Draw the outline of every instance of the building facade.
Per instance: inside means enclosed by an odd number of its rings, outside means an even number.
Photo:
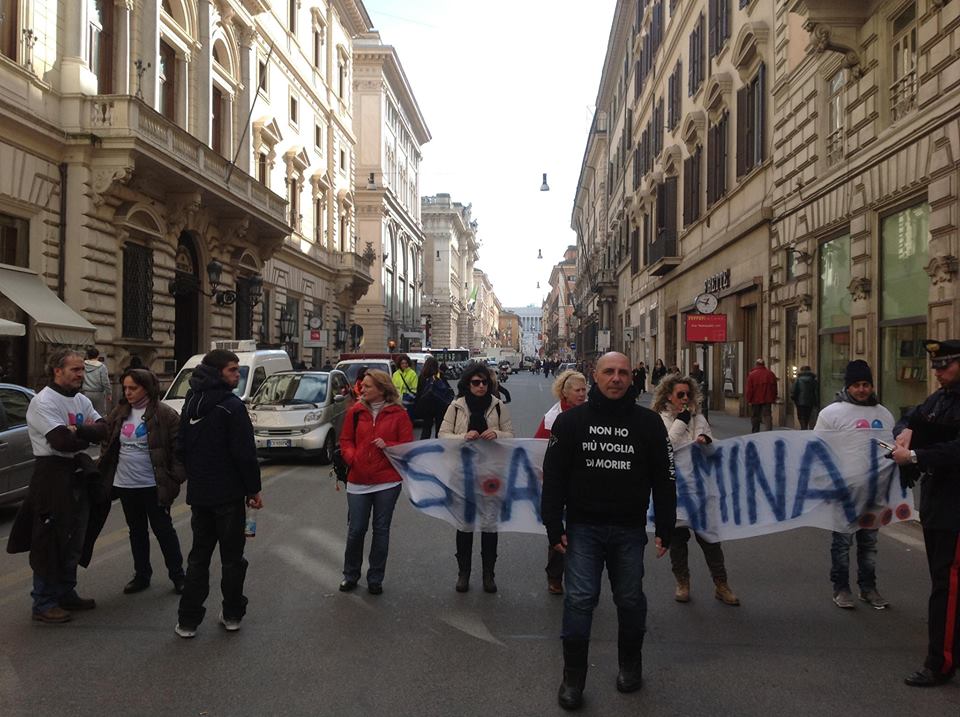
[[[3,44],[0,48],[0,106],[5,132],[0,144],[7,180],[0,189],[0,223],[3,227],[3,263],[39,276],[90,328],[57,338],[37,329],[0,346],[9,377],[34,385],[50,343],[98,344],[114,374],[135,355],[163,378],[169,378],[189,355],[207,350],[211,340],[254,337],[262,343],[285,344],[295,358],[312,358],[301,344],[302,330],[311,322],[330,330],[346,324],[354,303],[373,280],[354,248],[353,232],[352,163],[354,154],[349,89],[351,38],[372,26],[361,2],[317,0],[309,3],[256,0],[93,0],[89,2],[37,0],[4,4]],[[42,302],[22,307],[2,288],[17,280],[17,272],[0,275],[1,313],[41,329],[47,316]]]
[[[518,316],[520,325],[520,350],[525,357],[536,358],[541,356],[542,342],[542,325],[543,314],[542,307],[531,305],[521,307],[506,307],[505,310]]]
[[[552,268],[549,280],[550,290],[544,301],[543,318],[544,352],[547,356],[564,361],[572,361],[576,353],[576,334],[574,330],[573,303],[577,256],[576,246],[568,246],[563,259]]]
[[[502,307],[494,291],[493,285],[487,274],[478,268],[474,268],[471,294],[468,303],[468,312],[473,318],[473,330],[469,346],[472,355],[487,355],[489,349],[500,348],[499,318]]]
[[[505,309],[499,312],[499,325],[498,327],[501,347],[515,351],[519,353],[522,349],[521,341],[522,337],[520,318],[515,312]]]
[[[843,367],[852,359],[864,359],[872,366],[880,398],[897,416],[922,400],[936,385],[923,352],[923,338],[957,338],[960,318],[957,291],[960,138],[960,65],[956,38],[960,30],[960,3],[937,0],[905,0],[865,3],[839,0],[830,2],[778,3],[772,40],[776,50],[773,105],[775,198],[771,258],[771,353],[785,369],[780,377],[785,390],[798,367],[809,363],[819,375],[824,401],[842,386]]]
[[[385,351],[393,347],[404,351],[424,340],[421,316],[421,301],[424,234],[420,216],[419,178],[422,146],[430,140],[430,134],[395,49],[382,43],[378,33],[369,33],[353,40],[354,78],[354,124],[358,141],[357,176],[357,234],[362,253],[372,260],[372,273],[379,279],[358,304],[356,321],[364,330],[364,350]]]
[[[694,361],[708,365],[712,408],[737,413],[743,411],[743,382],[752,360],[765,354],[770,340],[763,328],[768,325],[769,257],[772,184],[772,120],[767,69],[773,65],[773,2],[712,0],[684,2],[639,0],[618,3],[597,101],[598,110],[588,142],[572,221],[581,253],[574,301],[585,358],[608,347],[626,352],[633,362],[660,360],[688,371]],[[705,357],[701,345],[685,340],[685,316],[695,312],[694,299],[706,291],[719,299],[717,313],[725,316],[726,340],[708,345]],[[775,357],[770,368],[781,370]]]
[[[424,227],[423,292],[421,307],[423,324],[430,326],[429,345],[434,348],[469,348],[474,332],[474,317],[467,309],[471,297],[474,266],[479,257],[478,224],[472,217],[472,206],[452,201],[449,194],[421,197],[422,222]]]

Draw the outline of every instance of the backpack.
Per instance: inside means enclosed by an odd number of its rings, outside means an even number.
[[[343,457],[339,441],[338,440],[332,454],[332,469],[337,483],[342,482],[346,486],[349,467]],[[353,426],[354,434],[356,434],[359,418],[359,411],[354,411],[353,416]],[[336,489],[339,490],[339,484]]]

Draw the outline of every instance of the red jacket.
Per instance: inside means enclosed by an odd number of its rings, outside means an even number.
[[[748,373],[745,392],[747,405],[775,403],[778,395],[777,378],[773,372],[765,366],[756,366]]]
[[[350,469],[348,475],[348,482],[360,484],[373,484],[400,481],[401,477],[393,467],[382,450],[373,445],[374,438],[382,438],[388,446],[411,442],[413,438],[413,427],[405,409],[397,404],[386,404],[377,415],[376,421],[367,405],[361,401],[357,401],[345,414],[340,440],[341,452]],[[354,433],[354,413],[359,414]]]
[[[546,414],[541,421],[535,433],[534,438],[541,439],[550,438],[552,434],[552,430],[545,427]],[[560,411],[561,413],[567,410],[572,406],[562,399],[560,401]]]

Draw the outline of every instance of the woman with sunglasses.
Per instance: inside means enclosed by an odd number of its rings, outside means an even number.
[[[704,445],[712,442],[712,431],[706,419],[699,411],[700,399],[698,383],[694,379],[677,374],[666,375],[657,386],[652,409],[659,413],[666,427],[674,451],[693,443]],[[670,544],[670,559],[676,580],[675,601],[683,603],[690,600],[690,586],[688,558],[689,527],[678,523],[673,532]],[[695,533],[696,539],[702,550],[715,585],[715,597],[728,605],[736,606],[741,603],[728,585],[723,551],[720,543],[710,543]]]
[[[549,439],[552,434],[552,427],[556,418],[560,413],[586,402],[587,394],[587,381],[583,374],[571,368],[560,373],[552,385],[552,392],[559,400],[547,412],[539,425],[534,437]],[[563,595],[563,588],[564,556],[549,545],[548,550],[548,561],[546,567],[548,590],[550,594]]]
[[[494,381],[490,371],[485,365],[478,362],[470,362],[464,369],[458,384],[458,396],[448,407],[438,435],[440,439],[489,440],[513,437],[512,421],[508,407],[493,393]],[[497,556],[498,532],[484,530],[484,505],[479,505],[481,529],[481,551],[484,592],[497,593],[494,570]],[[473,532],[457,531],[456,538],[458,569],[457,592],[468,592],[472,560]]]

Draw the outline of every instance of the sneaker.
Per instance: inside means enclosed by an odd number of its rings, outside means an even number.
[[[178,623],[175,628],[175,633],[182,638],[188,639],[196,637],[197,630],[196,626],[192,628],[188,627],[185,627]]]
[[[834,593],[833,601],[836,606],[843,609],[855,609],[855,603],[852,595],[850,591],[845,588]]]
[[[225,618],[222,612],[219,615],[218,619],[221,625],[228,631],[238,631],[240,628],[240,620],[229,619]]]
[[[870,604],[875,610],[882,610],[886,608],[890,605],[889,601],[882,597],[876,589],[872,589],[859,592],[859,599]]]

